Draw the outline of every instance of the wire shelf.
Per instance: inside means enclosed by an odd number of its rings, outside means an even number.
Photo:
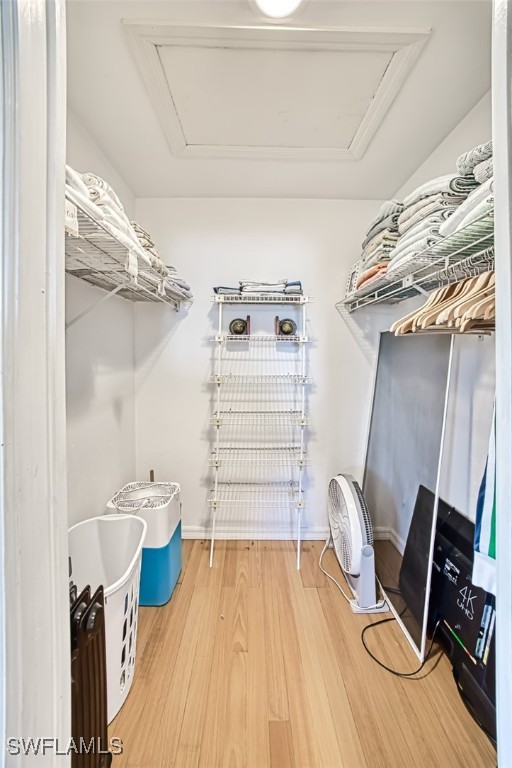
[[[414,261],[404,265],[402,268],[379,277],[375,282],[369,283],[350,293],[341,301],[335,305],[342,315],[345,307],[351,312],[366,306],[383,302],[397,303],[417,295],[426,293],[447,284],[494,269],[494,216],[491,210],[483,215],[463,229],[446,237],[414,256]]]
[[[250,463],[254,465],[293,466],[305,467],[308,462],[306,455],[299,445],[294,446],[251,448],[220,447],[212,451],[210,462],[211,466],[218,468],[225,464],[243,464]]]
[[[308,417],[299,410],[231,410],[227,411],[218,411],[213,414],[209,422],[216,426],[224,426],[246,424],[253,424],[263,427],[289,425],[302,427],[308,425]]]
[[[310,341],[309,336],[295,335],[243,335],[217,334],[211,340],[221,343],[227,342],[250,343],[290,343],[306,343]]]
[[[137,254],[137,279],[131,277],[126,268],[130,250],[115,238],[103,225],[81,209],[77,203],[72,201],[77,208],[78,229],[79,233],[78,237],[67,233],[65,239],[65,269],[67,273],[105,290],[111,292],[117,289],[116,294],[131,301],[163,302],[178,310],[182,302],[191,302],[189,298],[176,287],[171,286],[167,279],[155,270]]]
[[[311,297],[302,295],[270,294],[215,294],[212,299],[215,303],[236,304],[262,304],[287,305],[292,304],[301,305],[311,301]]]
[[[232,385],[243,384],[255,385],[264,384],[288,384],[292,383],[299,384],[307,384],[312,382],[311,377],[305,376],[298,374],[256,374],[252,375],[234,374],[226,373],[228,374],[215,375],[210,378],[210,383],[221,385],[222,384],[234,384]]]
[[[232,508],[238,507],[264,509],[291,509],[302,508],[306,507],[306,502],[296,483],[267,483],[263,484],[237,483],[218,483],[216,496],[214,488],[210,493],[208,500],[210,508],[218,509],[223,507]]]

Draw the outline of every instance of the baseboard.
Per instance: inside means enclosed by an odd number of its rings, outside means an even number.
[[[398,534],[393,528],[389,527],[378,526],[373,529],[374,537],[375,540],[387,540],[391,542],[400,553],[402,556],[405,549],[405,542]]]
[[[266,528],[261,526],[249,528],[245,528],[241,525],[237,526],[221,526],[216,532],[216,538],[222,540],[296,540],[297,534],[295,526],[287,526]],[[211,538],[211,526],[182,526],[182,538],[187,539],[207,539]],[[329,535],[329,531],[328,527],[322,527],[309,527],[301,530],[301,540],[325,540]]]

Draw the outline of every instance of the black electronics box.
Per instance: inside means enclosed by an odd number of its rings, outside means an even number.
[[[472,584],[474,524],[452,507],[439,500],[438,514],[433,558],[432,577],[429,608],[429,628],[431,633],[436,624],[440,622],[436,637],[441,640],[453,666],[454,677],[467,707],[491,737],[496,739],[495,684],[495,597]],[[421,486],[421,494],[430,494],[434,504],[434,494]]]

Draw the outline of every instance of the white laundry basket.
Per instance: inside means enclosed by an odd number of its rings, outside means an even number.
[[[69,528],[69,550],[71,566],[71,579],[77,586],[79,592],[89,584],[93,592],[98,586],[103,585],[105,598],[105,616],[108,722],[112,721],[125,701],[132,684],[135,666],[141,554],[147,527],[145,521],[133,515],[118,515],[91,518]]]

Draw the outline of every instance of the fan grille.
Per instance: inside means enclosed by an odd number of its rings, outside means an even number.
[[[364,526],[366,541],[367,544],[373,546],[374,542],[373,535],[373,531],[370,514],[364,497],[359,484],[355,481],[352,482],[353,486],[359,501],[360,509],[360,517]]]
[[[328,492],[330,526],[334,549],[343,570],[350,572],[352,565],[352,541],[349,521],[346,511],[346,505],[343,505],[343,515],[341,510],[342,504],[342,493],[338,482],[334,479],[330,481]]]
[[[342,568],[346,573],[351,573],[354,562],[353,553],[353,544],[351,530],[351,523],[344,494],[337,479],[333,478],[330,482],[328,490],[329,516],[331,531],[335,552]],[[345,480],[349,482],[351,491],[353,496],[361,528],[363,544],[374,545],[373,532],[369,510],[360,487],[353,478],[345,476]]]

